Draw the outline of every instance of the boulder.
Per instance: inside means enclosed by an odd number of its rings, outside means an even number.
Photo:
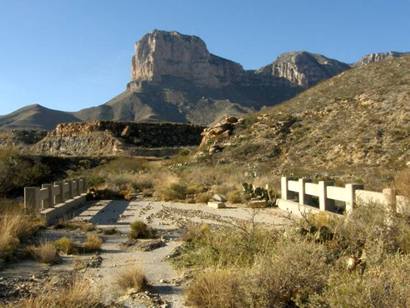
[[[222,208],[226,208],[226,206],[224,202],[214,201],[210,201],[209,203],[208,201],[208,206],[212,208],[218,209]]]
[[[211,199],[214,201],[221,202],[225,202],[227,201],[225,197],[223,195],[219,194],[214,194]]]

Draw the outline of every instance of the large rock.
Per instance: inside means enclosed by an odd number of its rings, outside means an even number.
[[[145,35],[141,40],[136,43],[135,50],[135,54],[132,59],[132,80],[137,82],[149,81],[160,82],[164,76],[169,76],[181,78],[193,81],[197,86],[212,87],[219,87],[227,85],[240,78],[243,73],[243,69],[241,65],[214,55],[210,54],[204,42],[199,37],[195,36],[184,35],[177,32],[170,32],[156,30]]]

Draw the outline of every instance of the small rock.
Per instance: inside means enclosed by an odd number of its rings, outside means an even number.
[[[219,194],[215,194],[212,196],[212,200],[215,201],[221,202],[225,202],[227,201],[225,197],[223,195]]]
[[[211,201],[207,203],[209,204],[208,205],[209,207],[217,209],[226,208],[226,206],[224,202],[212,201]]]

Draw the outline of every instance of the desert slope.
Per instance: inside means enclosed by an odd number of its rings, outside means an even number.
[[[250,169],[272,171],[276,174],[288,174],[342,178],[346,180],[360,181],[364,180],[368,183],[385,183],[390,181],[393,173],[410,163],[410,57],[406,56],[354,68],[319,84],[300,94],[291,100],[253,115],[246,117],[242,124],[238,124],[230,137],[223,136],[211,137],[202,147],[204,154],[214,144],[223,149],[221,153],[212,154],[208,161],[216,163],[221,160],[225,163],[240,164],[246,160]]]

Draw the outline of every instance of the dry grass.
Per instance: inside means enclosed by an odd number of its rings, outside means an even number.
[[[398,194],[403,195],[409,198],[410,198],[410,168],[406,168],[397,175],[394,182],[394,185],[398,193]]]
[[[100,295],[97,290],[90,285],[90,283],[84,280],[76,280],[67,286],[56,289],[53,285],[48,285],[44,287],[42,292],[38,295],[14,304],[13,307],[20,308],[62,308],[60,307],[69,308],[91,308],[104,307],[100,301]]]
[[[98,235],[94,234],[87,234],[87,236],[86,240],[82,245],[86,252],[92,252],[99,251],[101,248],[103,241]]]
[[[187,292],[187,299],[190,304],[197,307],[396,307],[408,307],[410,302],[408,278],[410,274],[410,225],[407,217],[399,215],[390,215],[387,221],[388,211],[375,203],[359,207],[346,219],[335,219],[331,216],[324,214],[309,215],[299,222],[283,231],[264,230],[254,225],[212,229],[208,226],[200,226],[189,228],[183,238],[185,242],[173,260],[178,267],[190,267],[197,274]]]
[[[211,269],[197,276],[186,291],[187,304],[196,307],[216,308],[235,307],[246,307],[243,295],[242,286],[242,275],[238,272],[234,272],[231,270],[223,270]]]
[[[30,236],[43,224],[29,216],[18,213],[14,213],[12,214],[7,214],[0,216],[0,258],[6,259],[11,256],[19,245],[21,241]]]
[[[145,276],[143,272],[139,267],[136,266],[125,269],[117,276],[117,278],[116,282],[120,289],[122,290],[126,290],[132,288],[132,289],[136,289],[138,291],[143,291],[147,286],[147,281]]]
[[[77,252],[77,248],[74,243],[70,238],[66,237],[62,237],[54,242],[55,248],[56,246],[57,251],[62,252],[65,254],[72,254],[76,252]]]
[[[128,235],[128,237],[132,239],[147,238],[154,236],[154,233],[152,229],[148,227],[149,226],[142,221],[138,220],[135,220],[130,226],[131,229]]]
[[[37,246],[32,246],[28,247],[28,249],[32,256],[37,260],[42,263],[50,264],[54,264],[60,261],[60,257],[53,243],[49,242],[44,242]]]
[[[63,221],[61,222],[54,227],[57,228],[66,228],[72,230],[80,230],[84,232],[88,232],[93,231],[96,229],[94,224],[90,222],[84,221]]]
[[[405,256],[396,254],[386,257],[382,264],[368,269],[362,275],[358,271],[348,272],[333,271],[329,278],[328,286],[323,293],[313,295],[310,300],[310,307],[410,307],[410,286],[409,282],[410,268],[410,255]]]

